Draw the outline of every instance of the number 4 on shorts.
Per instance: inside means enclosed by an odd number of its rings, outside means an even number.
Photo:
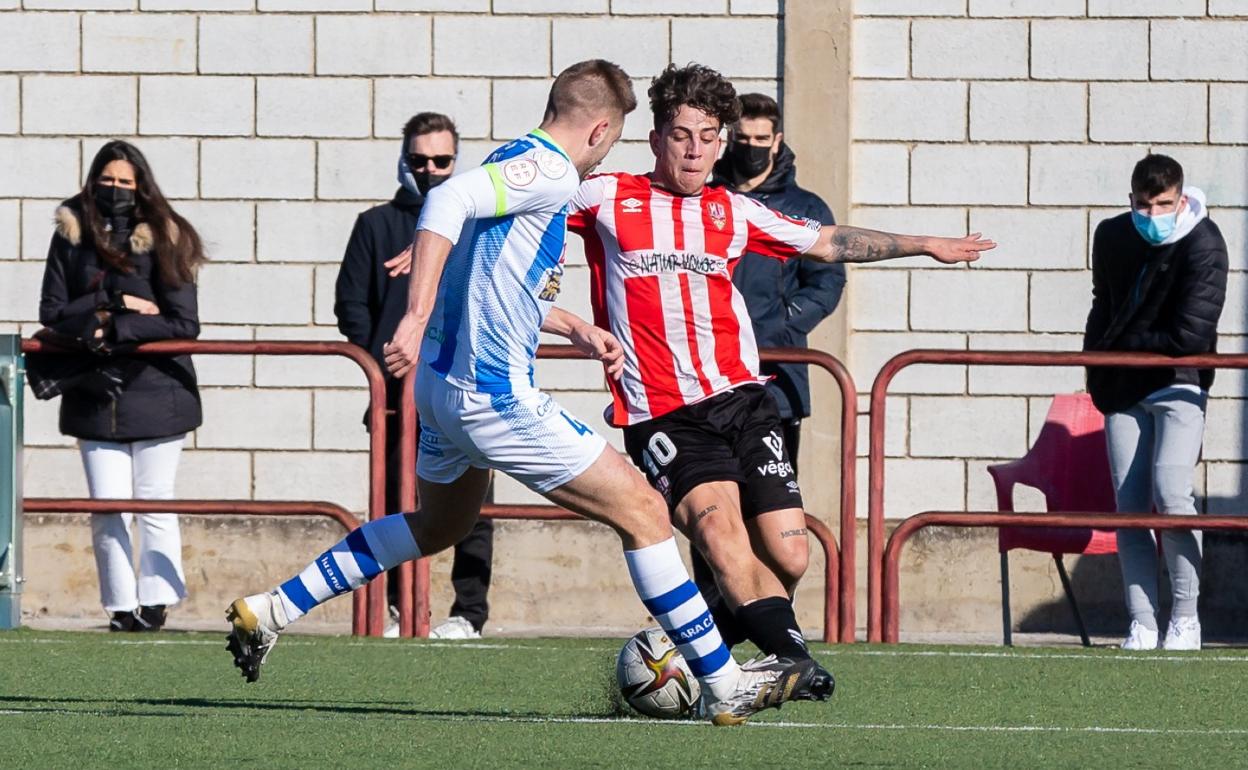
[[[591,428],[580,422],[572,417],[565,411],[561,411],[561,415],[568,423],[579,435],[583,436],[592,432]]]

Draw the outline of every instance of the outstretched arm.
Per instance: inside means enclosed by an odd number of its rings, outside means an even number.
[[[541,327],[541,331],[565,337],[579,350],[591,358],[602,362],[608,375],[613,379],[620,379],[624,363],[622,346],[610,332],[590,324],[574,314],[558,308],[552,308]]]
[[[868,263],[909,256],[928,255],[940,262],[949,264],[976,261],[980,252],[996,248],[993,241],[981,238],[981,233],[973,233],[961,238],[901,235],[847,226],[829,226],[822,229],[813,247],[804,255],[819,261],[833,263]]]

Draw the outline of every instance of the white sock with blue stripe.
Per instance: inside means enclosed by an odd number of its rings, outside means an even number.
[[[289,622],[302,616],[318,605],[335,596],[361,587],[382,572],[421,555],[405,516],[400,514],[365,523],[316,559],[301,572],[284,583],[274,591],[282,604]]]
[[[692,581],[682,561],[674,537],[637,550],[624,551],[626,560],[635,588],[647,609],[674,642],[700,683],[717,698],[725,698],[734,691],[738,674],[738,666],[723,642],[704,599]]]

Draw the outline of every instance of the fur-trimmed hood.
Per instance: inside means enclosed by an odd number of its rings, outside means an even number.
[[[81,218],[81,214],[76,205],[73,198],[58,207],[55,213],[56,232],[74,247],[81,245],[84,227]],[[151,252],[154,246],[154,237],[150,226],[145,222],[139,222],[134,228],[130,236],[129,241],[131,252],[135,254],[145,254]]]

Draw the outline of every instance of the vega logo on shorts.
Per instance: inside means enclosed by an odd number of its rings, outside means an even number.
[[[761,439],[764,444],[775,455],[777,462],[783,459],[783,438],[773,430],[768,436]]]
[[[755,467],[760,476],[777,476],[784,478],[795,474],[791,462],[783,461],[783,438],[773,430],[768,436],[761,439],[764,444],[772,453],[776,459]]]

